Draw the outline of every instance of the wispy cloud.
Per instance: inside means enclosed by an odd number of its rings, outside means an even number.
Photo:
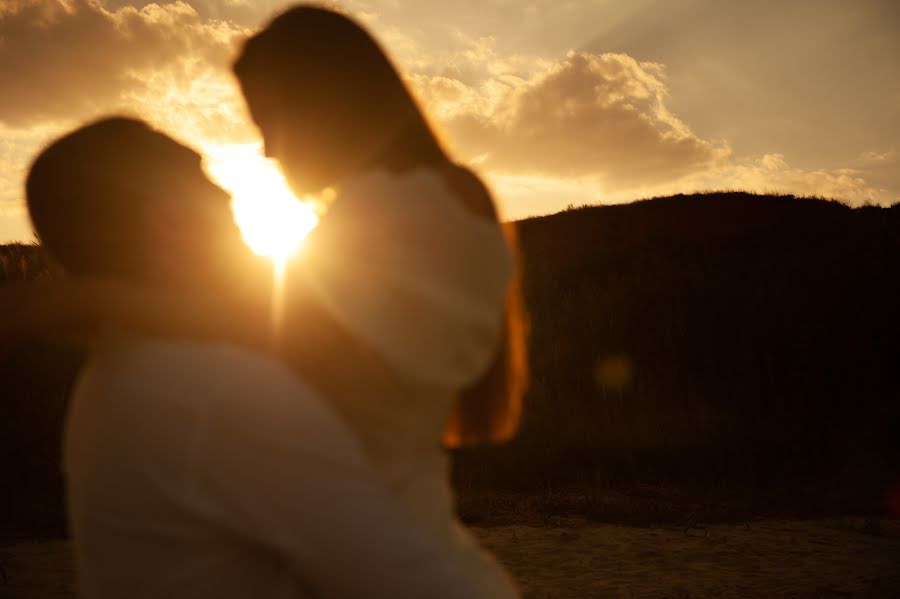
[[[447,135],[468,159],[477,157],[484,168],[506,173],[597,179],[606,187],[625,188],[650,183],[671,181],[714,165],[728,155],[727,145],[701,139],[683,122],[670,112],[666,105],[667,88],[663,80],[663,66],[654,63],[640,62],[624,54],[597,54],[570,52],[565,58],[551,63],[528,79],[499,75],[487,87],[487,95],[504,89],[494,101],[479,100],[458,80],[446,77],[418,80],[426,96],[439,104],[458,99],[458,108],[444,123]]]
[[[186,84],[209,70],[222,70],[230,57],[235,43],[245,32],[231,23],[201,18],[190,4],[180,1],[160,5],[149,4],[139,9],[130,6],[108,11],[98,0],[19,0],[8,5],[0,17],[0,78],[4,83],[4,92],[0,96],[0,122],[9,126],[21,126],[48,120],[77,118],[129,107],[129,99],[136,95],[164,92],[168,86]],[[161,70],[167,74],[163,82],[156,76]]]

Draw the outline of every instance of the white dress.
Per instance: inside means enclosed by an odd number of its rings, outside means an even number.
[[[308,350],[317,375],[312,378],[361,438],[365,448],[417,525],[484,587],[483,597],[518,597],[516,589],[506,573],[457,522],[449,479],[449,459],[441,445],[442,433],[459,391],[487,371],[499,347],[506,293],[514,262],[499,224],[471,213],[434,169],[421,169],[398,175],[379,170],[365,172],[346,182],[332,207],[308,241],[307,250],[290,276],[301,283],[297,289],[311,294],[346,334],[316,336],[315,323],[293,323],[287,334],[303,345],[306,331],[311,337]]]

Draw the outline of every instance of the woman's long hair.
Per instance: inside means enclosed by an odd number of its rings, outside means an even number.
[[[344,15],[316,6],[299,5],[276,17],[264,30],[247,41],[234,67],[251,109],[288,106],[292,118],[300,118],[318,148],[322,148],[323,160],[342,160],[350,147],[357,152],[354,167],[377,165],[398,172],[421,166],[436,168],[469,209],[481,217],[498,220],[494,204],[487,189],[470,170],[452,164],[405,84],[379,45],[362,27]],[[518,273],[508,289],[503,341],[488,372],[462,392],[444,433],[444,445],[452,447],[489,442],[502,442],[516,434],[527,377],[525,319]],[[507,237],[514,253],[517,245],[509,227]]]

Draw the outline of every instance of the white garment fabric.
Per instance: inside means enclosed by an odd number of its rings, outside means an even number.
[[[514,263],[498,223],[472,213],[448,187],[440,174],[433,169],[421,169],[398,175],[382,170],[364,172],[348,181],[310,240],[310,253],[299,265],[325,305],[343,325],[389,364],[401,376],[421,384],[455,390],[472,381],[488,366],[497,346],[506,291]]]
[[[310,291],[354,341],[328,347],[321,343],[318,371],[331,371],[321,389],[359,435],[367,451],[415,522],[481,586],[483,595],[499,598],[518,596],[515,586],[497,562],[457,523],[449,477],[449,460],[440,443],[445,425],[461,388],[477,380],[489,367],[499,348],[505,297],[515,263],[499,224],[472,213],[447,185],[441,173],[431,168],[396,174],[380,171],[365,172],[348,181],[308,241],[307,250],[292,276],[299,276],[299,288]],[[301,322],[294,333],[303,338]]]
[[[68,511],[82,597],[87,599],[128,598],[199,599],[329,597],[486,598],[475,581],[409,521],[366,458],[355,436],[331,407],[278,362],[253,352],[233,347],[132,339],[112,341],[95,351],[80,376],[66,419],[64,451]]]

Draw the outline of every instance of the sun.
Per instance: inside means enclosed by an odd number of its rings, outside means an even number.
[[[205,147],[207,158],[205,167],[214,180],[232,195],[232,210],[244,241],[254,253],[271,258],[277,264],[282,264],[300,249],[305,238],[318,224],[318,218],[309,201],[300,201],[290,190],[281,172],[273,161],[261,156],[259,144],[232,144]]]

